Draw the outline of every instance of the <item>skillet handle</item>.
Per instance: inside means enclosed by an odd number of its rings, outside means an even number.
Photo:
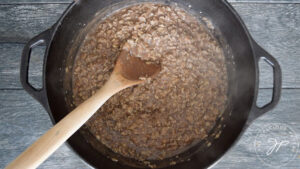
[[[252,110],[249,117],[248,122],[252,122],[252,121],[268,111],[269,111],[275,107],[278,103],[280,99],[281,93],[282,80],[281,69],[279,64],[273,56],[272,56],[261,47],[253,40],[252,39],[253,48],[255,53],[257,64],[258,65],[259,58],[260,59],[264,59],[273,69],[273,87],[272,100],[268,103],[265,105],[261,107],[258,107],[256,103],[253,104],[252,109]]]
[[[45,31],[36,36],[29,41],[25,46],[22,53],[20,68],[20,80],[23,87],[30,95],[38,101],[46,108],[47,103],[46,101],[44,84],[42,84],[42,88],[41,89],[37,89],[35,88],[29,83],[28,78],[28,74],[30,58],[32,49],[38,45],[42,44],[46,44],[44,45],[48,46],[52,32],[52,31],[53,30],[49,29]],[[43,72],[43,77],[41,78],[44,78],[44,74]],[[45,53],[44,58],[46,55]],[[45,66],[45,61],[44,64]]]

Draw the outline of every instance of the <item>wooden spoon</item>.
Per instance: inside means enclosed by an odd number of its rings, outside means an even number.
[[[55,125],[54,127],[49,130],[34,143],[21,154],[12,162],[5,169],[32,169],[37,167],[53,153],[57,149],[73,134],[102,106],[107,100],[115,94],[124,89],[138,84],[143,82],[144,77],[150,77],[158,73],[161,69],[160,65],[143,61],[139,58],[132,56],[129,51],[123,50],[120,54],[115,65],[114,71],[112,73],[109,79],[102,88],[98,91],[91,97],[85,101],[76,108]]]

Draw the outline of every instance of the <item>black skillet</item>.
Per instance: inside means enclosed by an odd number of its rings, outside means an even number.
[[[180,6],[188,10],[197,17],[205,16],[210,19],[215,27],[216,35],[222,37],[224,47],[228,48],[227,58],[234,63],[227,66],[229,75],[229,105],[223,116],[224,121],[220,120],[214,131],[212,131],[208,139],[203,141],[176,157],[159,161],[151,161],[151,164],[156,164],[157,167],[179,169],[194,169],[205,168],[218,161],[239,138],[239,137],[254,119],[265,113],[274,107],[278,102],[280,98],[281,88],[281,70],[277,61],[253,40],[243,22],[236,12],[226,0],[168,0],[166,1],[156,1],[156,2],[173,5],[176,3]],[[54,124],[56,123],[68,113],[72,107],[69,106],[71,89],[71,78],[70,71],[66,72],[66,67],[71,71],[77,50],[90,27],[106,15],[122,7],[139,2],[144,2],[144,0],[135,1],[133,0],[76,0],[66,10],[58,22],[49,29],[43,32],[32,39],[24,47],[21,64],[21,82],[25,90],[45,107],[49,114]],[[81,132],[76,132],[67,142],[75,152],[90,165],[96,168],[107,169],[122,169],[139,167],[146,167],[143,163],[114,154],[108,149],[101,145],[97,146],[93,145],[93,138],[84,132],[84,127]],[[256,105],[256,101],[258,90],[258,82],[259,76],[258,63],[259,59],[265,59],[273,69],[273,94],[271,102],[260,108]],[[43,81],[43,88],[38,90],[28,83],[28,69],[31,49],[40,44],[45,44],[47,47],[44,58]],[[222,130],[220,137],[215,139],[216,134],[218,130]],[[119,159],[118,163],[114,162],[110,159],[115,156]],[[178,164],[170,166],[171,161],[176,161]]]

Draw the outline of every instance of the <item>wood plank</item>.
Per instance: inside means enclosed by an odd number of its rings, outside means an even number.
[[[299,3],[300,1],[298,0],[228,0],[228,2],[235,3]]]
[[[68,5],[69,4],[29,4],[25,5],[0,5],[0,42],[26,42],[31,38],[44,30],[49,28],[56,22]]]
[[[277,58],[281,65],[283,70],[283,88],[300,88],[300,70],[298,64],[300,61],[300,57],[298,57],[300,53],[300,4],[234,4],[234,6],[241,15],[254,38],[260,44],[276,58]],[[5,25],[0,27],[0,41],[9,42],[25,42],[33,36],[47,28],[56,21],[55,20],[67,5],[64,4],[46,4],[42,5],[0,5],[0,25]],[[5,63],[11,63],[3,57],[15,55],[13,57],[18,56],[15,54],[19,53],[19,58],[22,48],[21,46],[8,48],[4,47],[0,47],[0,51],[5,51],[0,53],[1,57]],[[272,87],[272,76],[267,72],[268,68],[263,68],[261,71],[261,88],[268,88]],[[17,80],[19,75],[11,76],[12,77],[4,75],[9,79],[4,80],[3,84],[0,83],[0,88],[19,88]],[[24,14],[18,17],[24,24],[20,24],[17,18],[12,17],[10,20],[5,22],[5,18],[11,18],[8,16],[17,16],[16,13]],[[17,71],[7,67],[9,65],[3,65],[2,71]],[[15,61],[20,60],[17,58],[13,58],[10,60]],[[11,50],[16,50],[16,52],[5,53]],[[40,9],[35,12],[28,9]],[[4,6],[10,10],[3,11],[4,7]],[[22,11],[15,10],[12,8],[15,7]],[[7,74],[13,74],[13,72],[4,72]],[[6,14],[1,15],[2,11]],[[16,14],[7,14],[11,12]],[[10,79],[16,80],[11,82]],[[1,73],[0,76],[5,77]],[[18,8],[17,6],[23,6]],[[25,8],[29,10],[24,10]],[[13,27],[13,29],[8,28]]]
[[[71,0],[49,0],[51,1],[45,0],[0,0],[0,4],[16,4],[33,3],[65,3],[69,3],[73,1]],[[300,1],[300,0],[228,0],[228,2],[234,3],[238,2],[239,3],[299,3]]]
[[[300,81],[300,69],[299,65],[300,61],[300,47],[300,4],[235,4],[234,7],[241,16],[249,30],[254,39],[267,51],[275,57],[280,63],[283,70],[283,86],[288,88],[299,87]],[[272,80],[270,75],[269,77],[265,71],[266,69],[261,70],[262,75],[261,79],[265,79],[263,86],[272,87]],[[292,71],[286,71],[292,67],[296,68]]]
[[[289,126],[295,133],[299,139],[300,133],[300,105],[299,107],[300,99],[300,89],[284,89],[282,92],[282,96],[280,101],[278,105],[272,110],[263,115],[254,121],[242,136],[240,141],[235,145],[216,166],[215,168],[218,169],[228,168],[233,169],[240,169],[242,165],[243,168],[260,169],[273,169],[278,166],[269,166],[258,159],[255,149],[255,139],[258,133],[263,129],[273,124],[281,124]],[[295,158],[291,161],[285,166],[280,167],[286,169],[295,169],[300,167],[299,150]],[[269,101],[271,97],[271,89],[262,89],[260,94],[259,103]],[[280,156],[283,158],[289,155],[281,152]],[[266,137],[272,138],[274,133],[269,133]],[[268,141],[266,140],[259,140],[262,141]],[[275,135],[276,138],[276,132]]]
[[[4,168],[5,165],[11,161],[20,153],[24,150],[35,140],[40,136],[48,129],[52,126],[50,119],[47,113],[40,104],[39,104],[32,98],[22,90],[1,90],[0,93],[0,138],[0,168]],[[65,169],[76,166],[75,168],[86,168],[86,165],[80,160],[78,156],[73,153],[65,144],[60,149],[55,152],[40,168],[65,168]]]
[[[66,4],[30,4],[26,5],[0,5],[0,26],[0,42],[25,42],[35,35],[51,26],[59,17],[68,5]],[[234,3],[233,5],[240,14],[246,23],[250,28],[251,33],[255,35],[259,33],[270,38],[275,35],[286,37],[284,32],[288,32],[292,31],[297,36],[299,36],[300,4],[244,4]],[[268,41],[274,42],[268,39],[261,38],[261,43],[264,44]],[[268,27],[269,32],[266,31],[265,27]],[[266,22],[270,24],[265,25]]]
[[[0,89],[22,89],[20,82],[20,77],[19,70],[21,58],[22,51],[24,46],[24,44],[12,44],[0,43],[0,80],[1,78],[0,85]],[[41,47],[38,47],[33,50],[31,58],[30,69],[30,82],[35,86],[41,86],[42,72],[41,73],[43,63],[43,59],[44,51]]]
[[[0,4],[30,4],[35,3],[33,4],[42,3],[50,4],[53,3],[51,4],[58,3],[70,3],[74,0],[0,0]]]
[[[44,109],[34,100],[22,90],[1,90],[0,95],[0,168],[3,168],[7,163],[11,161],[29,145],[43,133],[52,126],[48,116]],[[254,143],[256,135],[261,128],[276,123],[282,123],[291,126],[298,136],[300,136],[300,109],[299,105],[300,101],[300,89],[285,89],[283,91],[281,100],[278,106],[255,121],[246,131],[238,142],[222,160],[212,168],[215,169],[222,169],[227,168],[234,169],[238,169],[242,167],[251,169],[274,168],[273,166],[267,166],[259,160],[255,153]],[[69,148],[64,145],[59,149],[39,168],[44,169],[50,169],[57,168],[66,169],[81,168],[79,169],[90,168],[79,159]],[[286,169],[294,169],[300,167],[300,158],[296,158],[283,167]],[[263,89],[261,93],[261,101],[269,100],[269,89]],[[285,156],[284,152],[280,155]]]

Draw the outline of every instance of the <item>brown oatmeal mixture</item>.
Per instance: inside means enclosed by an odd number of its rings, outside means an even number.
[[[76,106],[88,98],[102,86],[108,79],[114,67],[114,62],[123,47],[135,46],[139,49],[135,53],[136,57],[143,53],[143,59],[160,62],[162,69],[160,73],[152,79],[148,79],[142,84],[122,91],[109,99],[93,117],[86,124],[92,134],[102,143],[115,152],[124,156],[140,160],[161,159],[175,155],[187,149],[191,144],[196,143],[205,138],[214,126],[216,120],[223,112],[226,106],[227,92],[227,74],[224,55],[222,49],[216,39],[210,35],[206,27],[195,18],[179,8],[159,4],[147,3],[132,6],[118,11],[101,22],[90,32],[81,47],[76,60],[73,76],[73,101]],[[127,42],[129,46],[123,46]]]

